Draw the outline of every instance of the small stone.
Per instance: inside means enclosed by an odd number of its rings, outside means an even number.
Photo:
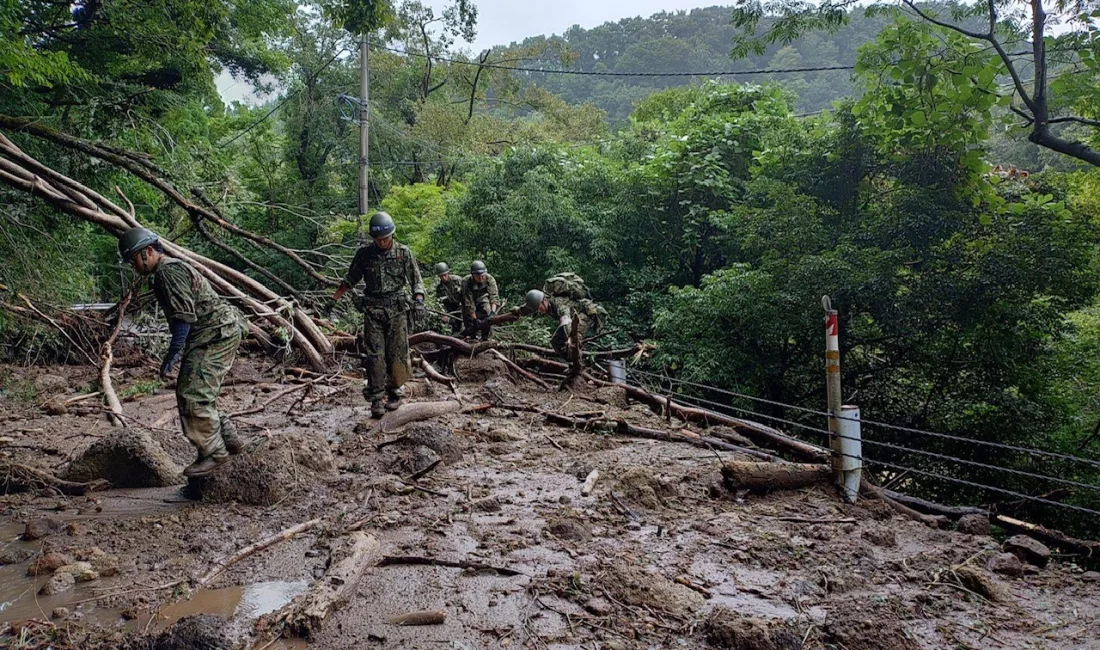
[[[981,569],[969,565],[965,565],[953,570],[955,574],[964,587],[994,602],[1005,603],[1011,601],[1011,596],[1007,589],[998,581]]]
[[[547,531],[558,539],[584,541],[591,539],[592,534],[587,526],[577,519],[569,517],[553,520],[547,527]]]
[[[57,607],[52,611],[51,618],[56,619],[63,619],[68,617],[70,613],[69,609],[65,607]]]
[[[483,512],[499,512],[503,509],[498,497],[489,497],[475,502],[471,506],[472,510]]]
[[[68,573],[56,573],[50,579],[41,589],[39,593],[43,595],[52,595],[62,593],[71,589],[76,583],[74,576]]]
[[[52,416],[58,416],[67,414],[68,412],[67,406],[61,403],[51,401],[45,404],[44,409],[46,414]]]
[[[1051,556],[1051,551],[1044,544],[1025,535],[1017,535],[1007,539],[1003,545],[1004,550],[1014,554],[1022,560],[1041,568],[1047,565]]]
[[[59,532],[64,529],[64,523],[59,520],[50,518],[39,518],[26,523],[23,539],[27,541],[34,541]]]
[[[74,558],[78,561],[90,561],[97,557],[101,557],[107,555],[104,551],[97,547],[89,547],[87,548],[78,549],[72,552]]]
[[[1084,582],[1095,583],[1100,582],[1100,572],[1092,571],[1083,573],[1080,577],[1080,580]]]
[[[86,562],[73,562],[73,563],[61,566],[55,570],[55,574],[62,573],[68,573],[72,575],[76,578],[82,574],[93,571],[91,563]]]
[[[8,548],[0,552],[0,565],[8,565],[21,563],[31,558],[34,554],[32,550],[21,548]]]
[[[120,574],[119,561],[118,556],[102,554],[104,555],[93,556],[90,561],[92,570],[97,573],[101,577],[111,577]]]
[[[591,613],[598,616],[605,616],[609,615],[613,612],[613,608],[610,602],[603,598],[596,597],[588,600],[584,603],[584,608]]]
[[[567,505],[571,503],[572,501],[571,497],[567,495],[561,495],[558,499],[559,504]]]
[[[988,569],[992,572],[1011,577],[1019,577],[1023,575],[1025,571],[1025,566],[1017,556],[1011,553],[1001,553],[991,557],[987,564]]]
[[[991,535],[991,527],[987,516],[974,514],[972,515],[965,515],[958,520],[957,529],[960,532],[973,535]]]
[[[54,573],[58,568],[72,563],[72,558],[62,553],[56,552],[51,552],[43,555],[29,565],[27,572],[28,576],[46,575]]]

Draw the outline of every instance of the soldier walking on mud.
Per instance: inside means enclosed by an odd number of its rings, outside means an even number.
[[[461,288],[465,322],[465,335],[477,339],[480,334],[481,340],[489,340],[491,333],[491,318],[496,315],[499,304],[499,294],[496,280],[492,275],[488,274],[486,265],[480,261],[474,261],[471,265],[471,274],[463,278]]]
[[[581,277],[573,272],[566,272],[550,277],[544,284],[542,290],[532,289],[525,295],[525,305],[520,311],[527,315],[543,314],[556,318],[559,324],[551,338],[551,345],[560,356],[567,360],[571,358],[572,346],[570,336],[574,320],[577,320],[577,329],[582,339],[591,333],[600,331],[603,327],[607,314],[606,310],[591,299],[589,290]]]
[[[444,324],[449,326],[452,334],[459,334],[463,328],[462,312],[463,314],[461,279],[451,275],[449,267],[445,262],[439,262],[434,266],[434,271],[438,278],[438,283],[436,287],[436,293],[437,299],[443,311],[442,320]]]
[[[160,378],[165,381],[182,353],[176,388],[177,403],[182,431],[198,451],[198,459],[182,471],[185,476],[195,477],[207,474],[244,448],[232,422],[217,411],[216,402],[224,379],[235,359],[246,325],[240,313],[215,293],[205,278],[185,261],[165,257],[158,235],[140,226],[125,232],[119,239],[120,257],[142,275],[152,275],[154,294],[169,323],[171,342],[160,369]]]
[[[410,377],[408,330],[408,313],[411,308],[419,321],[423,323],[425,294],[420,270],[409,247],[394,241],[395,223],[388,213],[378,211],[369,220],[369,234],[374,241],[359,248],[342,283],[333,295],[333,300],[337,301],[362,280],[365,284],[363,304],[364,326],[362,345],[365,380],[363,395],[370,402],[372,418],[381,418],[387,410],[396,410],[403,395],[402,387]]]

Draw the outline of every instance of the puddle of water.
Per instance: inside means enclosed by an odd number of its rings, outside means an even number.
[[[277,610],[307,590],[309,583],[305,581],[271,581],[242,586],[237,586],[218,589],[198,589],[188,599],[171,604],[162,611],[156,629],[161,630],[165,629],[182,618],[195,614],[214,614],[230,619],[236,618],[250,620]]]

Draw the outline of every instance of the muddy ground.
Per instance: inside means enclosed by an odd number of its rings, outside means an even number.
[[[155,634],[191,613],[214,613],[229,620],[220,632],[237,647],[257,646],[257,618],[282,606],[324,575],[334,540],[353,521],[381,540],[384,554],[483,565],[481,569],[400,563],[370,569],[356,596],[309,641],[279,641],[270,648],[734,648],[739,649],[1100,648],[1100,576],[1059,559],[1042,568],[998,558],[1000,574],[988,569],[1002,549],[998,538],[930,528],[899,516],[878,502],[845,505],[826,487],[762,496],[729,493],[719,484],[719,462],[738,455],[665,442],[562,429],[532,414],[499,409],[453,414],[395,433],[381,433],[356,385],[335,381],[287,396],[237,421],[251,441],[251,453],[222,469],[196,502],[185,486],[110,489],[80,497],[24,492],[0,497],[0,624],[13,623],[0,645],[29,648],[49,635],[78,647],[132,647],[143,633]],[[0,368],[0,463],[15,462],[61,474],[90,446],[116,433],[92,400],[60,410],[54,405],[90,389],[95,377],[90,367]],[[458,394],[466,406],[487,403],[486,383],[497,396],[561,412],[604,410],[648,427],[681,429],[607,389],[548,393],[510,379],[495,365],[467,362]],[[172,392],[163,388],[128,400],[123,409],[132,428],[146,431],[182,469],[195,454],[178,431]],[[221,404],[224,411],[248,410],[286,389],[259,361],[242,360],[234,367]],[[87,557],[101,575],[52,596],[38,593],[54,575],[26,576],[51,551],[75,563]],[[219,560],[258,540],[318,516],[322,525],[238,562],[204,589],[187,586]],[[389,623],[391,617],[419,610],[446,611],[443,625],[404,627]],[[141,389],[155,371],[141,366],[119,372],[118,390]],[[454,399],[449,390],[417,381],[409,402]],[[41,539],[21,541],[27,521],[42,520]],[[581,496],[581,484],[593,469],[601,474],[590,496]],[[444,461],[412,487],[407,477],[436,460]],[[376,443],[409,436],[378,451]]]

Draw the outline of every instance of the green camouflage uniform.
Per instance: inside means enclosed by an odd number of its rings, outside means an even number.
[[[183,432],[199,451],[200,457],[221,456],[227,454],[222,434],[231,435],[233,425],[228,419],[220,415],[215,404],[223,381],[235,359],[246,325],[240,313],[215,293],[207,281],[191,266],[182,260],[165,258],[158,264],[153,276],[153,289],[159,304],[168,319],[189,323],[191,327],[183,352],[176,388],[177,404]]]
[[[449,315],[449,323],[452,333],[461,332],[463,321],[462,314],[463,310],[461,280],[453,275],[448,275],[448,281],[439,280],[436,287],[436,293],[437,299],[444,312]]]
[[[411,305],[411,297],[425,293],[419,268],[409,247],[394,241],[388,251],[383,251],[373,242],[357,250],[344,282],[348,288],[354,288],[361,279],[365,284],[363,301],[364,327],[362,346],[364,353],[362,363],[366,379],[363,395],[369,402],[382,399],[386,391],[399,389],[410,377],[407,313]]]
[[[461,284],[461,292],[463,307],[463,317],[466,328],[468,334],[473,335],[472,327],[474,318],[483,321],[487,320],[494,304],[499,307],[499,296],[497,284],[494,277],[489,274],[485,274],[485,281],[479,284],[474,281],[472,275],[468,275],[463,278]],[[483,323],[480,331],[484,340],[489,338],[490,327],[489,323]]]

